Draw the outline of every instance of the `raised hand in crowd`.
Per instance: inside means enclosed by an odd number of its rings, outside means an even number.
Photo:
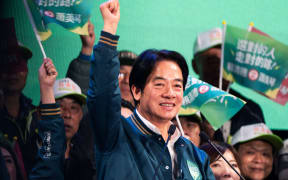
[[[55,103],[53,88],[54,83],[58,74],[58,73],[51,59],[47,58],[45,59],[44,59],[42,64],[39,69],[38,73],[38,77],[40,86],[41,98],[42,104],[50,104]]]
[[[82,35],[80,36],[82,44],[82,46],[81,53],[85,55],[89,55],[89,57],[92,53],[95,40],[94,26],[90,21],[89,19],[88,24],[88,35]]]
[[[65,141],[65,136],[64,123],[60,113],[61,113],[59,105],[55,101],[53,89],[54,84],[58,73],[57,72],[52,60],[48,58],[44,58],[43,62],[38,71],[38,76],[40,87],[41,99],[42,103],[40,104],[39,108],[41,119],[38,123],[38,132],[40,144],[36,158],[36,162],[29,176],[29,180],[36,180],[51,179],[64,180],[63,165],[64,167],[64,156],[66,144]]]
[[[100,5],[100,9],[103,19],[104,22],[103,31],[110,33],[114,35],[116,34],[118,23],[120,19],[120,5],[118,0],[112,0],[114,1],[110,1],[104,2],[104,3]]]

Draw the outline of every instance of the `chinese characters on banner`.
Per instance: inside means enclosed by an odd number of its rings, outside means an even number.
[[[184,90],[184,95],[181,109],[182,111],[194,109],[200,110],[200,111],[205,117],[209,122],[215,130],[221,127],[224,123],[230,119],[244,106],[245,102],[238,98],[230,94],[202,81],[192,77],[189,74],[188,78],[185,91]]]
[[[88,34],[87,23],[90,17],[90,11],[93,6],[93,0],[27,0],[31,12],[37,28],[38,33],[43,41],[44,40],[48,39],[51,34],[51,32],[47,26],[50,23],[54,23],[58,24],[72,32],[84,35]]]
[[[275,99],[271,99],[278,103],[282,105],[285,105],[288,101],[288,72],[285,77],[285,78],[281,84],[279,91]],[[251,32],[254,32],[261,35],[268,37],[270,37],[269,35],[265,33],[254,27],[252,27],[251,30]]]
[[[248,87],[257,91],[274,100],[277,96],[280,90],[280,87],[288,71],[288,46],[285,45],[269,37],[264,36],[259,34],[231,26],[227,25],[226,29],[224,47],[222,50],[224,51],[224,60],[224,77],[231,81],[235,81],[244,86]]]

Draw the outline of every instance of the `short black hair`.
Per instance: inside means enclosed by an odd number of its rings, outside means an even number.
[[[134,52],[126,50],[121,50],[123,51],[119,51],[119,55],[118,55],[120,63],[120,66],[125,65],[132,66],[137,58],[137,54],[134,53]]]
[[[182,72],[183,80],[183,90],[185,90],[185,87],[187,80],[189,72],[187,64],[185,58],[179,53],[175,51],[165,50],[148,49],[140,54],[136,60],[131,71],[129,81],[130,90],[133,96],[132,89],[132,85],[133,85],[137,88],[139,88],[142,92],[144,88],[148,77],[154,69],[156,63],[165,59],[165,60],[169,60],[175,62],[180,68]],[[137,104],[137,102],[134,103]]]

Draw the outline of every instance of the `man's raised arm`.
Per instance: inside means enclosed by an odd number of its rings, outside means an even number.
[[[46,180],[55,179],[60,180],[64,179],[63,168],[64,170],[64,155],[66,146],[65,139],[64,123],[62,118],[60,116],[60,107],[55,101],[53,89],[53,86],[56,79],[57,73],[56,69],[53,63],[50,59],[44,59],[43,63],[39,69],[39,73],[38,73],[41,95],[41,102],[40,109],[41,119],[38,124],[39,136],[41,140],[39,149],[37,155],[37,159],[36,163],[31,172],[29,176],[29,180]]]
[[[115,36],[120,16],[120,8],[118,0],[112,0],[99,5],[104,22],[104,26],[98,43],[94,48],[94,60],[91,61],[90,78],[88,94],[88,108],[94,130],[96,147],[98,152],[106,152],[111,150],[119,132],[121,100],[120,92],[118,84],[119,64],[117,49],[117,47],[119,36]]]

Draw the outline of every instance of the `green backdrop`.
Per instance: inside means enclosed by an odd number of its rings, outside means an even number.
[[[193,46],[195,38],[198,32],[205,31],[215,27],[221,27],[223,19],[229,24],[243,28],[247,28],[250,21],[254,22],[255,26],[283,43],[288,44],[288,26],[287,22],[288,16],[287,10],[288,6],[288,0],[279,0],[275,1],[267,0],[181,0],[149,0],[145,1],[135,0],[120,0],[121,10],[121,18],[117,32],[120,36],[118,50],[129,49],[139,54],[144,50],[148,48],[167,49],[176,50],[183,54],[186,59],[190,69],[191,74],[197,77],[191,69],[191,60],[193,56]],[[29,62],[29,74],[27,83],[24,92],[27,96],[32,98],[34,104],[38,104],[40,99],[39,86],[37,76],[38,68],[42,61],[42,56],[24,8],[22,0],[5,0],[1,6],[1,16],[8,17],[14,17],[15,21],[18,40],[20,41],[33,51],[33,57]],[[47,56],[53,59],[58,70],[59,74],[58,78],[63,78],[65,74],[70,61],[79,55],[81,44],[79,36],[67,31],[56,25],[50,25],[53,33],[48,40],[43,43]],[[279,105],[246,88],[234,84],[232,87],[237,89],[244,95],[251,98],[261,105],[265,115],[265,119],[269,127],[273,129],[288,129],[288,105],[284,106]],[[96,0],[91,19],[95,26],[95,32],[97,36],[96,42],[103,24],[99,10],[99,6],[103,1]]]

